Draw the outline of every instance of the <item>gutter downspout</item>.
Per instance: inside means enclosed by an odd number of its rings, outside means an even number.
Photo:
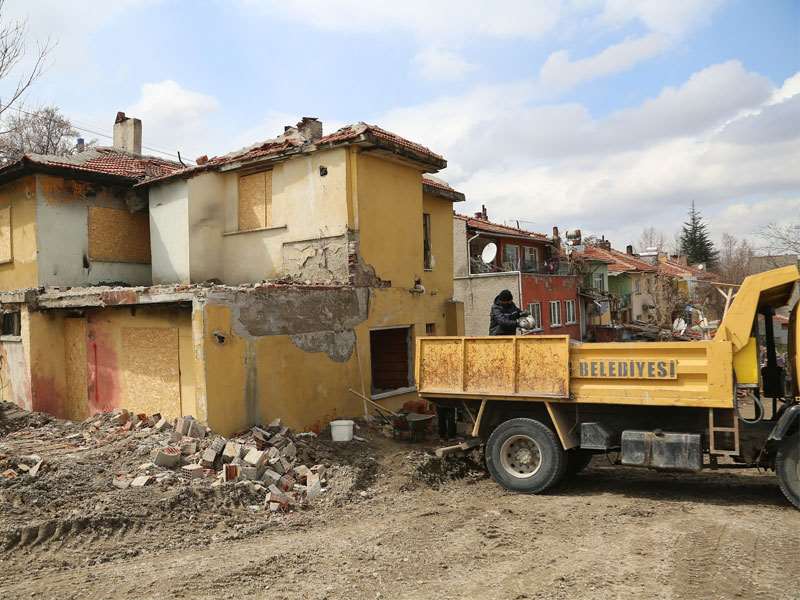
[[[472,276],[471,269],[471,242],[478,238],[482,234],[478,231],[476,234],[467,240],[467,254],[466,259],[467,257],[468,276]]]

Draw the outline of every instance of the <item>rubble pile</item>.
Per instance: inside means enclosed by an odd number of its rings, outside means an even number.
[[[251,495],[264,494],[264,506],[271,511],[285,511],[304,505],[318,497],[325,489],[325,466],[321,464],[308,465],[298,463],[297,438],[314,436],[313,432],[295,435],[277,419],[265,427],[254,427],[244,434],[227,439],[214,433],[191,416],[185,416],[169,421],[159,415],[134,415],[123,409],[112,413],[98,414],[83,423],[86,428],[96,431],[114,429],[144,434],[137,454],[150,458],[131,471],[115,475],[111,484],[120,489],[145,487],[149,485],[193,481],[213,487],[232,485],[242,489]]]

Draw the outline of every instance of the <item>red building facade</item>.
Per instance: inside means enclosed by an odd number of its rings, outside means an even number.
[[[581,340],[580,307],[578,292],[578,277],[560,273],[558,241],[543,234],[490,222],[484,210],[473,217],[456,215],[457,219],[466,221],[466,232],[470,266],[469,277],[475,281],[489,274],[505,273],[518,275],[517,289],[510,288],[520,309],[531,311],[538,325],[534,333],[570,335],[574,339]],[[497,252],[493,261],[488,264],[484,263],[481,257],[484,248],[491,243],[497,245]],[[493,283],[489,277],[484,283],[490,287]]]

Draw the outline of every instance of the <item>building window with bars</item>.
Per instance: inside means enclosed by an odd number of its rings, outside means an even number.
[[[561,326],[561,302],[558,300],[554,301],[549,301],[549,307],[550,327],[556,327]]]
[[[575,300],[565,300],[565,310],[566,324],[572,324],[576,323],[576,304]]]
[[[541,306],[539,302],[534,303],[528,303],[528,310],[534,322],[534,330],[542,330]]]

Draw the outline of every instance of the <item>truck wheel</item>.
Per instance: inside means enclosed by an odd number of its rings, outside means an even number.
[[[795,434],[783,440],[778,448],[775,463],[775,468],[780,488],[785,496],[796,508],[800,509],[800,434]]]
[[[554,432],[539,421],[525,418],[515,418],[504,422],[493,431],[486,445],[486,459],[487,467],[494,480],[508,490],[534,494],[544,492],[563,478],[567,464],[566,455]]]
[[[567,458],[566,475],[569,476],[575,475],[579,473],[588,466],[594,454],[589,451],[576,448],[567,451]]]

